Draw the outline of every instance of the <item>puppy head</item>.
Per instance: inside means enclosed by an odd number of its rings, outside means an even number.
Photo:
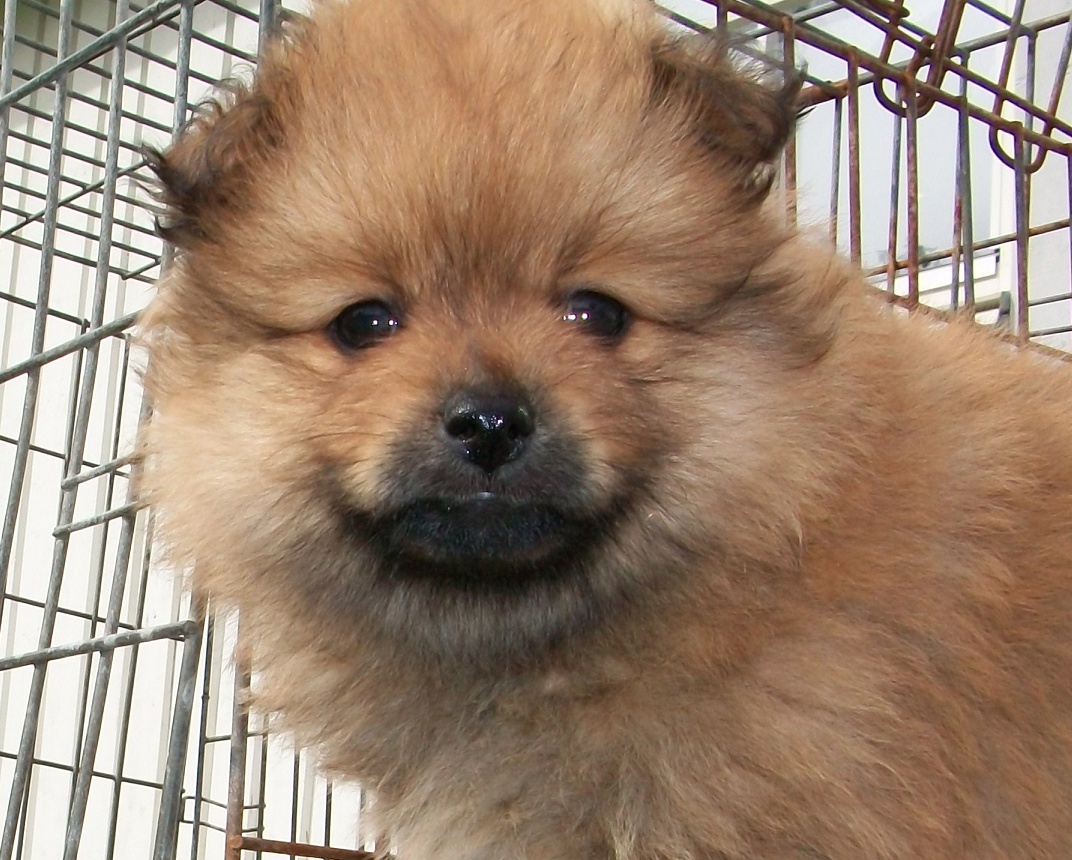
[[[167,207],[160,229],[179,249],[178,263],[145,318],[151,357],[148,384],[158,412],[148,433],[147,487],[172,550],[193,562],[202,587],[245,608],[314,619],[329,638],[371,637],[415,654],[493,660],[537,652],[584,626],[607,623],[617,609],[677,587],[695,555],[764,553],[789,539],[799,500],[783,489],[810,467],[774,454],[797,430],[782,376],[807,364],[824,350],[829,330],[807,318],[768,261],[786,237],[761,214],[773,161],[792,125],[795,87],[747,78],[715,45],[670,37],[647,4],[508,0],[355,0],[324,3],[271,47],[254,80],[199,116],[172,149],[153,159]]]

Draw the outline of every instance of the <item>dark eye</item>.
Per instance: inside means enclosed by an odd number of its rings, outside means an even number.
[[[354,304],[345,308],[330,324],[329,329],[337,342],[343,347],[350,350],[364,349],[395,333],[400,327],[399,314],[382,301],[371,300]]]
[[[616,300],[597,292],[585,290],[574,293],[567,298],[562,321],[581,326],[585,332],[605,339],[618,339],[624,332],[630,319],[628,311]]]

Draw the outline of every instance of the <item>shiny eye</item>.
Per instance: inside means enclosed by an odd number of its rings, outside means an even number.
[[[348,350],[364,349],[395,333],[400,327],[400,316],[384,302],[371,300],[349,305],[330,323],[329,330],[339,345]]]
[[[630,315],[624,306],[616,300],[598,292],[585,290],[574,293],[567,298],[562,321],[581,326],[585,332],[606,339],[617,339],[623,335],[630,319]]]

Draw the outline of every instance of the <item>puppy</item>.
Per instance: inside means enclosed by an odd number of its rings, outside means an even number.
[[[671,36],[640,0],[325,0],[270,47],[253,81],[202,113],[169,151],[153,158],[167,208],[160,227],[179,253],[144,321],[155,415],[147,431],[145,487],[173,559],[191,566],[193,587],[237,608],[263,680],[259,702],[321,751],[327,767],[374,790],[381,827],[403,860],[917,860],[1035,860],[1072,857],[1072,443],[1072,382],[1065,367],[1007,346],[965,323],[940,324],[879,302],[849,265],[798,238],[763,210],[773,163],[794,122],[795,87],[743,74],[710,41]]]

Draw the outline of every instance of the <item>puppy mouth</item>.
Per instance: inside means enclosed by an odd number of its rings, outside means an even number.
[[[531,571],[534,566],[546,566],[576,555],[593,542],[597,526],[590,518],[541,501],[519,501],[488,492],[461,498],[422,498],[399,507],[385,515],[351,514],[351,523],[362,538],[377,545],[383,557],[394,561],[396,569],[411,574],[447,572],[466,575]]]

